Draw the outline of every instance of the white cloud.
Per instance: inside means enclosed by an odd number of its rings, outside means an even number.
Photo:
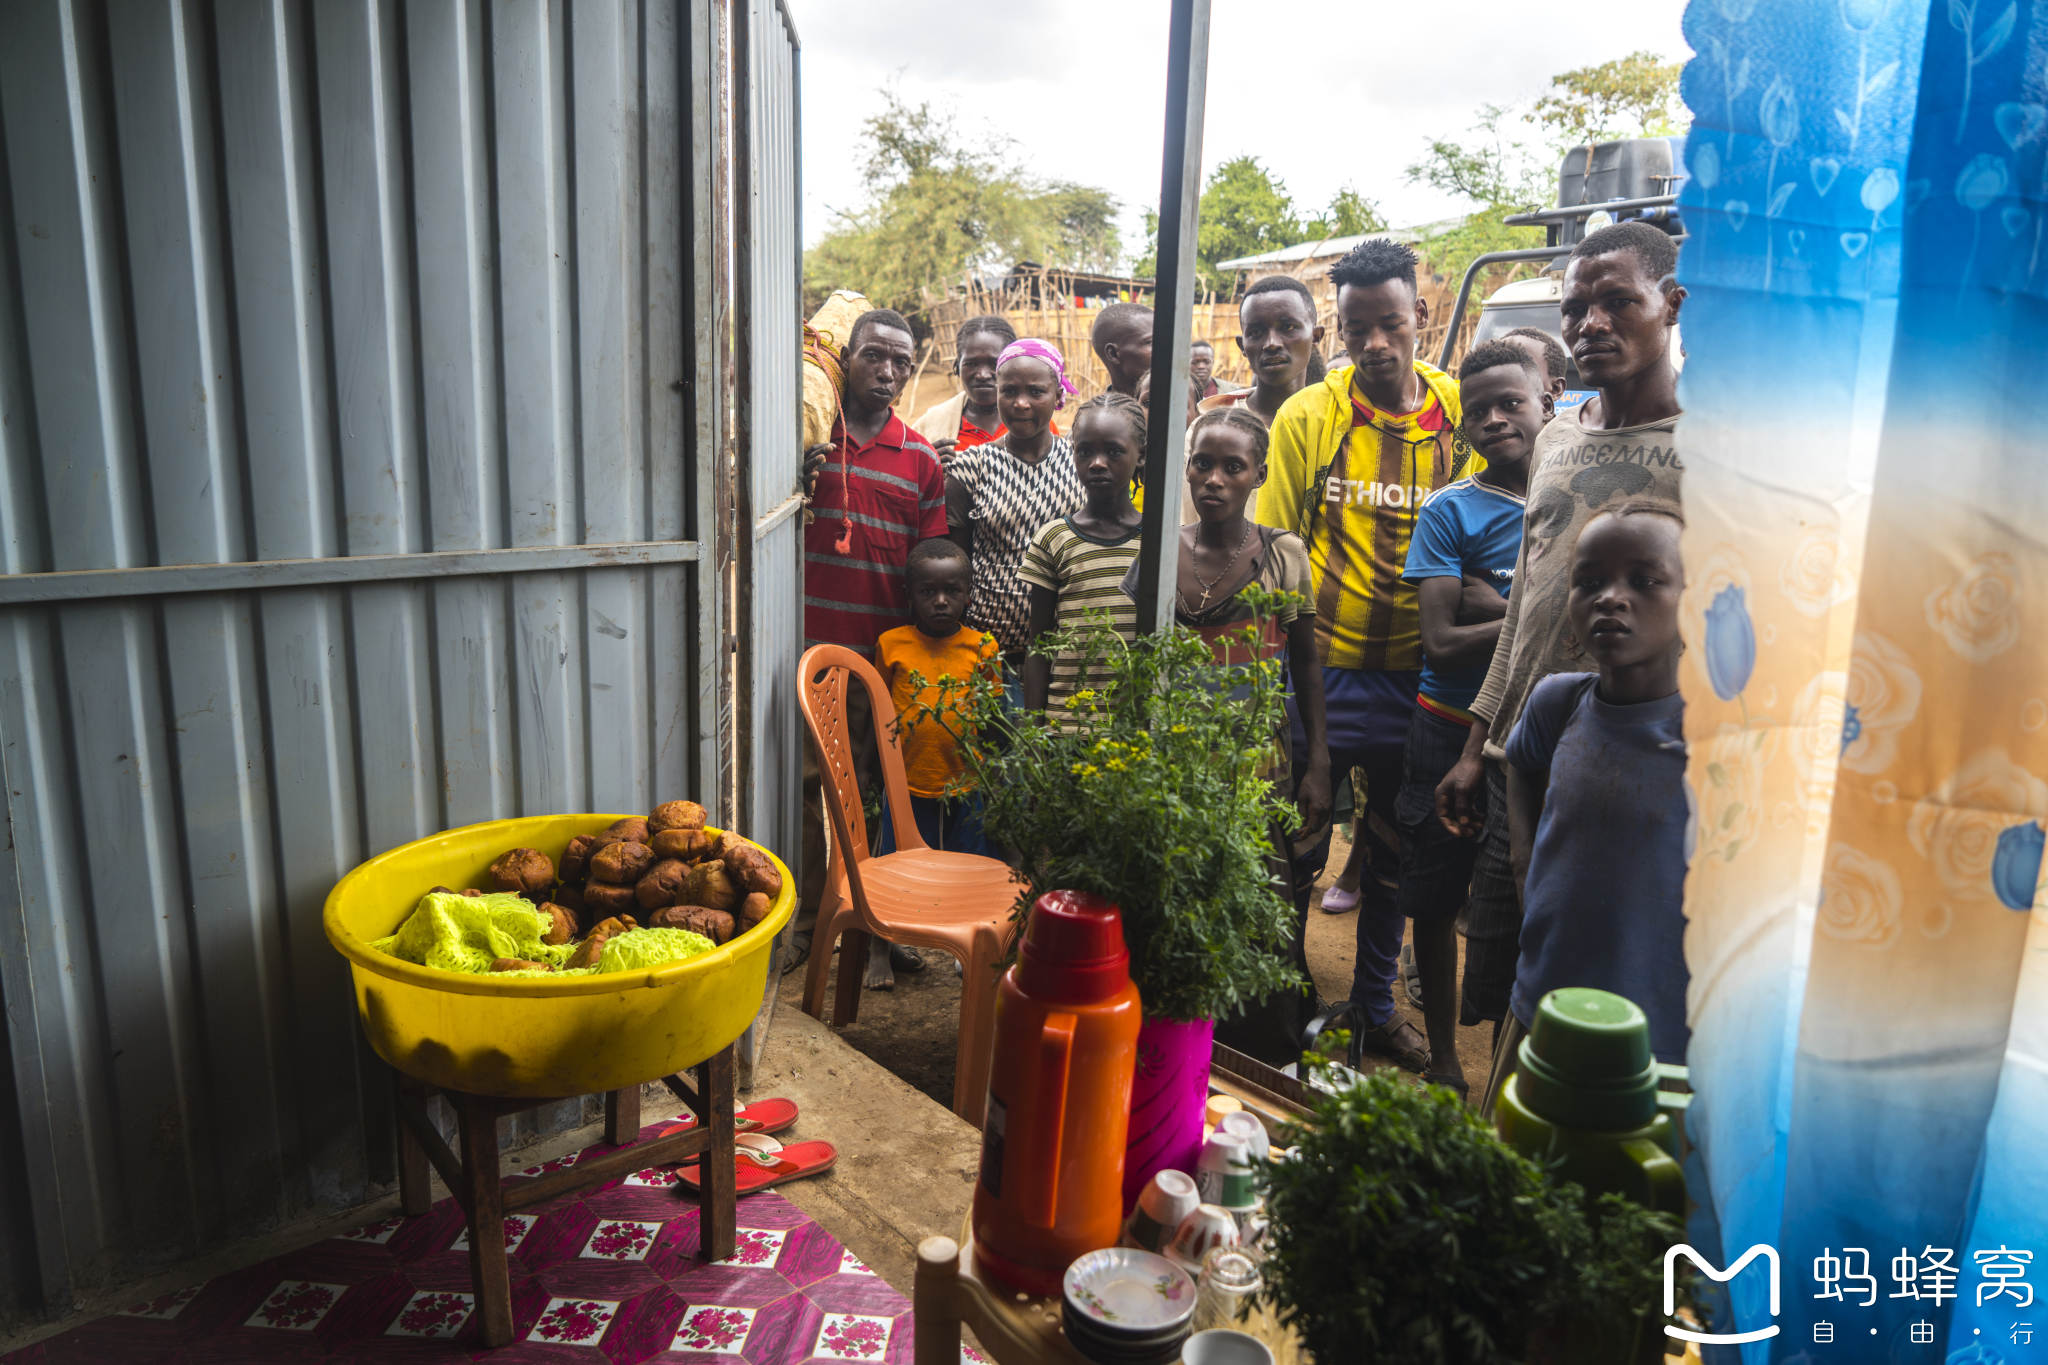
[[[1320,206],[1348,182],[1376,201],[1396,224],[1428,221],[1458,211],[1457,203],[1402,178],[1431,138],[1461,136],[1483,103],[1511,103],[1540,93],[1553,73],[1647,49],[1671,58],[1690,55],[1679,29],[1684,0],[1583,0],[1562,9],[1496,0],[1453,0],[1437,5],[1363,5],[1354,0],[1214,0],[1204,164],[1247,153],[1260,157],[1303,206]],[[816,241],[839,209],[859,203],[859,125],[880,106],[877,88],[894,78],[906,99],[951,101],[969,126],[984,126],[1014,140],[1028,170],[1106,187],[1126,203],[1126,242],[1137,238],[1140,210],[1157,201],[1164,112],[1166,0],[1054,0],[1031,7],[953,0],[790,0],[803,46],[804,221],[806,241]]]

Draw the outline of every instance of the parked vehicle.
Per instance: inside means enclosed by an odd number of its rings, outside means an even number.
[[[1456,353],[1470,291],[1482,270],[1497,264],[1543,261],[1546,268],[1535,278],[1508,282],[1485,300],[1471,340],[1475,345],[1530,325],[1562,340],[1560,309],[1563,270],[1570,248],[1592,231],[1613,222],[1640,218],[1682,239],[1685,231],[1677,208],[1677,186],[1683,179],[1683,138],[1656,137],[1605,142],[1572,149],[1560,162],[1557,206],[1503,219],[1509,226],[1543,226],[1548,240],[1544,246],[1483,254],[1469,263],[1454,305],[1438,363],[1447,369]],[[1570,362],[1561,407],[1571,407],[1592,395],[1581,384],[1575,362]],[[1674,328],[1673,361],[1682,365],[1682,354]]]

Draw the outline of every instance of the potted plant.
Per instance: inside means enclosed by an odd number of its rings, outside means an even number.
[[[1662,1350],[1662,1251],[1681,1237],[1677,1221],[1609,1194],[1590,1204],[1579,1185],[1553,1183],[1537,1166],[1501,1143],[1477,1116],[1445,1088],[1419,1087],[1384,1071],[1320,1101],[1313,1122],[1287,1134],[1296,1154],[1264,1173],[1270,1230],[1264,1294],[1318,1362],[1378,1365],[1518,1365],[1554,1361],[1586,1365],[1659,1360]]]
[[[1040,648],[1081,654],[1086,685],[1060,715],[1010,713],[995,684],[942,682],[939,699],[917,714],[954,719],[966,770],[960,786],[980,793],[986,832],[1019,855],[1020,918],[1040,893],[1057,889],[1093,892],[1119,906],[1144,1015],[1124,1176],[1126,1205],[1159,1168],[1193,1169],[1199,1150],[1214,1022],[1250,1001],[1304,984],[1285,953],[1292,936],[1290,908],[1272,885],[1273,829],[1294,824],[1293,807],[1276,795],[1268,776],[1278,759],[1284,700],[1281,664],[1255,647],[1276,598],[1258,594],[1260,618],[1229,639],[1229,665],[1196,633],[1177,626],[1129,643],[1105,623],[1048,637]]]

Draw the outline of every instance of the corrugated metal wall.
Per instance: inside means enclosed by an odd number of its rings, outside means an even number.
[[[321,902],[339,875],[368,855],[443,828],[530,811],[633,811],[694,790],[719,759],[716,591],[698,584],[699,508],[717,504],[727,273],[715,175],[691,149],[718,146],[719,54],[714,0],[612,3],[206,0],[12,0],[0,10],[0,553],[0,716],[13,857],[0,863],[0,988],[6,1028],[0,1123],[0,1310],[77,1297],[247,1236],[364,1202],[390,1174],[387,1073],[359,1044],[346,970],[320,932]],[[788,218],[794,184],[763,189]],[[794,354],[755,375],[795,373]]]
[[[799,445],[801,394],[796,358],[801,342],[787,320],[801,317],[800,193],[783,200],[779,187],[798,184],[798,39],[783,0],[739,0],[732,15],[746,30],[736,36],[735,66],[744,83],[734,109],[740,143],[735,162],[753,168],[754,182],[736,196],[736,269],[738,288],[739,426],[737,610],[750,627],[740,642],[738,675],[740,803],[749,827],[773,847],[800,851],[801,752],[798,746],[797,665],[802,647],[802,530]],[[776,985],[770,980],[765,1009],[751,1041],[757,1045],[772,1014]]]

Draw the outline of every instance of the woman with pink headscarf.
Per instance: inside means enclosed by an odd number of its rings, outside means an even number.
[[[1027,588],[1017,574],[1026,549],[1039,528],[1076,510],[1085,502],[1068,441],[1053,430],[1053,415],[1075,391],[1058,347],[1037,338],[1023,338],[1004,348],[997,366],[998,413],[1007,432],[1000,438],[954,454],[945,474],[949,536],[968,552],[975,584],[967,623],[994,636],[1004,656],[1006,684],[1014,704],[1022,707],[1021,672],[1029,641],[1030,608]]]

